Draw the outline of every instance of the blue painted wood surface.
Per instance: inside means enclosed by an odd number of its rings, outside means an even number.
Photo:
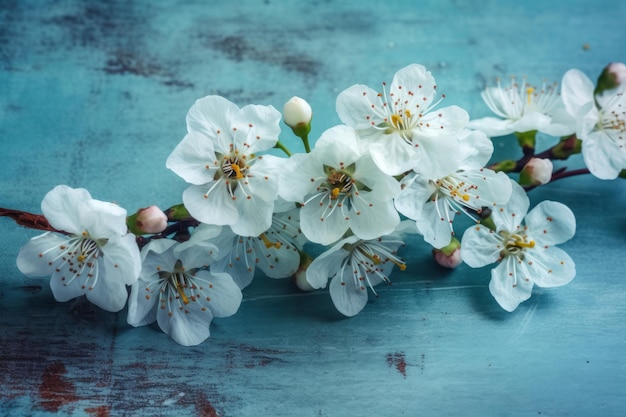
[[[428,246],[412,240],[403,254],[409,264],[406,272],[394,272],[392,286],[381,288],[359,316],[347,320],[334,311],[327,292],[300,293],[289,280],[272,280],[259,275],[244,293],[244,301],[237,316],[213,321],[211,338],[196,348],[177,346],[155,327],[130,328],[123,312],[111,315],[83,302],[55,303],[45,279],[23,277],[14,265],[19,248],[36,233],[1,218],[0,261],[0,415],[327,416],[375,415],[484,416],[619,416],[626,410],[626,331],[625,184],[586,177],[565,180],[531,191],[531,200],[555,199],[571,206],[578,220],[577,237],[563,246],[577,263],[577,278],[563,289],[539,290],[513,314],[505,313],[488,292],[489,270],[461,267],[451,273],[431,263]],[[36,212],[45,193],[60,183],[87,188],[95,198],[117,202],[131,212],[153,203],[166,207],[179,202],[185,183],[164,167],[165,159],[185,133],[185,113],[195,99],[208,94],[221,94],[237,104],[271,104],[279,109],[294,94],[308,99],[314,108],[313,138],[339,121],[333,108],[337,93],[356,82],[376,86],[406,64],[418,62],[432,70],[447,104],[461,104],[474,118],[489,114],[479,95],[485,84],[512,74],[557,81],[568,68],[579,68],[594,78],[609,61],[626,61],[626,3],[618,1],[373,1],[313,1],[163,2],[7,1],[0,1],[0,206]],[[496,158],[517,152],[509,137],[496,141]],[[284,140],[294,149],[298,146],[285,129]]]

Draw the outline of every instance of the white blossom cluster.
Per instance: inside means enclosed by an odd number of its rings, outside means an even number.
[[[532,286],[551,287],[567,284],[575,275],[574,261],[557,246],[575,235],[575,219],[571,210],[561,203],[545,200],[529,211],[529,199],[523,186],[532,187],[558,179],[551,162],[559,147],[543,158],[526,158],[521,166],[489,164],[494,149],[490,137],[515,134],[532,149],[535,132],[580,141],[587,170],[600,179],[614,179],[626,168],[624,83],[618,78],[620,66],[606,76],[616,84],[600,91],[581,71],[571,70],[564,75],[560,95],[556,85],[531,86],[526,80],[487,88],[481,95],[495,116],[470,121],[469,113],[457,106],[444,107],[432,74],[423,65],[413,64],[403,68],[379,91],[357,83],[337,95],[336,109],[342,124],[326,129],[310,149],[307,141],[313,111],[306,101],[295,97],[286,104],[282,115],[273,106],[247,105],[241,108],[220,96],[207,96],[196,101],[187,114],[187,134],[167,159],[166,166],[189,184],[182,194],[182,214],[165,213],[155,208],[143,209],[131,217],[119,206],[93,199],[86,190],[60,185],[44,196],[41,212],[56,231],[33,238],[19,253],[17,265],[24,274],[51,277],[50,284],[56,300],[65,301],[82,295],[104,310],[121,311],[128,302],[128,324],[138,326],[154,323],[181,345],[197,345],[209,337],[211,318],[231,316],[239,309],[243,289],[252,281],[257,267],[269,278],[287,278],[298,274],[299,287],[310,289],[328,288],[336,309],[348,317],[361,312],[375,286],[388,281],[394,267],[404,270],[407,266],[397,251],[404,247],[407,234],[420,234],[451,267],[462,261],[475,268],[493,264],[489,288],[498,303],[509,312],[531,296]],[[281,118],[303,140],[307,152],[291,154],[279,140]],[[454,230],[458,215],[473,219],[467,230]],[[321,246],[321,254],[311,261],[307,245]],[[288,156],[280,157],[268,152],[275,148],[285,149]],[[168,230],[168,225],[179,223],[183,228]],[[509,173],[521,173],[517,182]]]

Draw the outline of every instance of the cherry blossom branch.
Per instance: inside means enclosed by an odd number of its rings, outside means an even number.
[[[33,229],[55,232],[65,234],[69,234],[66,232],[58,230],[51,226],[48,221],[43,215],[31,213],[23,211],[3,208],[0,208],[0,216],[12,218],[17,224]]]
[[[581,152],[580,151],[581,142],[574,134],[561,139],[561,141],[552,147],[545,150],[539,153],[534,153],[534,148],[524,147],[524,156],[516,161],[510,160],[504,160],[493,164],[487,167],[496,171],[503,171],[507,173],[517,173],[521,172],[528,162],[533,158],[556,160],[567,160],[570,156]]]

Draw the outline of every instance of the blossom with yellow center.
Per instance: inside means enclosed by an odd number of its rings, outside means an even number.
[[[565,285],[573,279],[576,271],[574,263],[567,253],[554,245],[562,243],[573,237],[576,226],[574,215],[568,207],[560,203],[552,201],[543,201],[526,214],[530,202],[522,187],[514,183],[513,192],[508,205],[494,209],[491,217],[497,229],[493,230],[481,225],[471,227],[465,231],[461,244],[461,254],[463,261],[471,267],[478,268],[494,263],[499,263],[491,272],[490,291],[501,307],[508,311],[514,311],[519,304],[530,297],[533,285],[541,287],[553,287]]]
[[[444,97],[436,98],[436,83],[430,72],[421,65],[413,64],[399,70],[395,75],[389,89],[383,82],[383,92],[378,92],[364,85],[353,85],[339,94],[336,104],[338,115],[343,123],[356,129],[359,135],[371,144],[373,160],[381,171],[389,175],[398,175],[410,170],[429,172],[452,151],[450,147],[453,143],[452,137],[465,127],[469,119],[467,112],[456,106],[435,109]]]

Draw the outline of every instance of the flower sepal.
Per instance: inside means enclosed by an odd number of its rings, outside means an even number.
[[[518,143],[522,149],[525,155],[531,154],[531,156],[534,152],[535,147],[537,130],[530,130],[532,131],[520,132],[516,132],[514,133],[518,140]]]
[[[182,203],[177,205],[176,205],[169,208],[164,212],[166,215],[169,221],[178,221],[191,219],[192,217],[186,207]]]
[[[623,63],[609,63],[604,69],[598,78],[596,86],[594,90],[594,95],[600,95],[605,91],[614,89],[620,86],[626,79],[626,65]]]
[[[567,159],[571,156],[576,154],[580,154],[582,150],[582,141],[574,135],[572,135],[561,138],[560,142],[552,148],[552,159],[556,159],[563,160]]]

